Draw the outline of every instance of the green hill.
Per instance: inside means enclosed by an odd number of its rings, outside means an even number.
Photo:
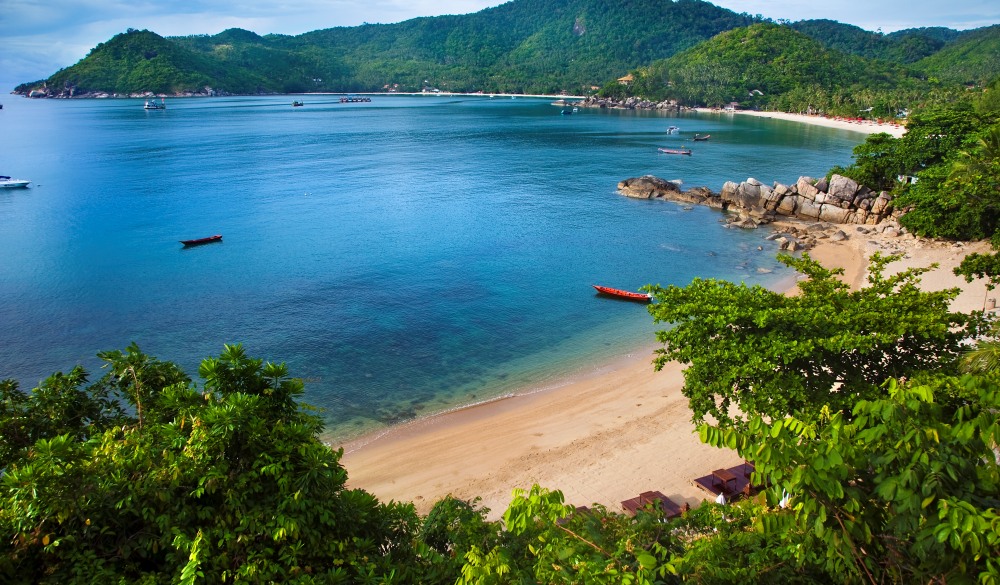
[[[638,71],[631,92],[660,99],[674,99],[686,105],[722,106],[731,102],[739,102],[743,108],[777,109],[788,111],[816,111],[852,113],[871,107],[874,115],[891,116],[902,104],[896,103],[909,89],[918,90],[923,83],[915,74],[902,66],[827,49],[809,36],[785,26],[768,23],[761,23],[723,33],[708,41]]]
[[[880,33],[868,31],[856,26],[831,20],[819,19],[801,21],[790,24],[792,28],[807,35],[821,43],[824,47],[845,53],[875,59],[879,59],[897,63],[912,63],[937,52],[962,34],[958,31],[942,27],[910,29],[884,35]]]
[[[517,0],[470,15],[417,18],[396,24],[330,28],[296,36],[274,35],[260,36],[247,31],[231,30],[212,36],[164,38],[145,31],[125,33],[94,49],[85,59],[46,80],[51,91],[60,92],[70,83],[77,91],[133,92],[144,91],[165,92],[198,91],[207,86],[230,93],[317,91],[372,91],[394,86],[401,91],[418,91],[427,85],[450,91],[520,92],[531,93],[581,92],[639,66],[669,56],[722,32],[756,22],[752,16],[740,15],[700,0],[643,0],[609,3],[599,0]],[[17,89],[21,94],[35,86],[26,84]]]
[[[938,52],[915,63],[914,67],[927,75],[932,76],[944,82],[985,84],[1000,76],[1000,24],[963,33]]]

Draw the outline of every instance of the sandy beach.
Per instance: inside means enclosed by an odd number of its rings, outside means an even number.
[[[677,502],[697,506],[707,495],[692,483],[693,478],[742,463],[734,452],[712,448],[699,443],[682,390],[682,367],[672,363],[658,373],[652,369],[654,340],[638,339],[636,345],[648,348],[629,361],[608,366],[602,373],[568,382],[561,387],[493,402],[397,427],[379,438],[365,438],[343,445],[350,487],[363,488],[383,500],[413,501],[420,513],[427,513],[434,502],[449,494],[465,499],[480,497],[495,519],[505,510],[514,488],[530,488],[534,483],[564,492],[567,503],[578,505],[602,504],[612,510],[620,510],[620,502],[649,490],[659,490]],[[922,284],[926,291],[958,287],[963,290],[952,306],[957,311],[983,310],[988,301],[984,282],[967,283],[951,271],[968,253],[989,251],[988,243],[957,244],[922,240],[907,234],[899,237],[864,235],[845,225],[850,238],[837,244],[826,239],[809,253],[825,266],[845,268],[844,280],[856,288],[863,283],[871,253],[904,253],[903,259],[890,266],[891,271],[937,263],[940,267],[923,276]],[[760,229],[762,239],[771,231]]]
[[[870,120],[849,120],[842,118],[831,118],[819,115],[813,115],[766,111],[737,110],[732,112],[717,109],[703,108],[696,108],[696,111],[707,113],[718,113],[769,118],[802,123],[816,126],[820,126],[869,134],[885,132],[897,138],[905,134],[905,126],[894,122],[881,122]]]

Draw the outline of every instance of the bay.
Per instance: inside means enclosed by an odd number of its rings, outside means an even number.
[[[33,180],[31,189],[0,192],[0,378],[14,378],[27,390],[51,373],[82,364],[94,379],[102,374],[96,352],[137,343],[147,354],[177,363],[193,376],[201,359],[220,352],[224,343],[242,343],[250,355],[288,364],[291,374],[306,380],[305,402],[321,407],[331,439],[339,439],[461,405],[553,385],[654,345],[656,328],[643,306],[595,296],[591,283],[635,290],[646,283],[684,285],[699,276],[769,285],[791,275],[775,261],[776,249],[764,232],[723,229],[718,211],[623,198],[615,192],[618,180],[648,173],[718,190],[726,180],[794,181],[801,175],[822,176],[833,164],[847,164],[861,134],[765,119],[718,114],[586,110],[565,117],[548,99],[453,96],[374,96],[369,103],[340,104],[338,96],[309,95],[294,109],[288,96],[169,99],[164,111],[145,111],[140,100],[7,100],[1,114],[0,173]],[[223,234],[222,243],[184,249],[178,240]],[[692,146],[691,157],[659,154],[657,146]],[[693,133],[712,134],[710,142],[691,143]],[[682,128],[678,135],[665,134],[669,124]]]

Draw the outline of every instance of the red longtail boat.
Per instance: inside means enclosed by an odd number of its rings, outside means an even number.
[[[649,302],[653,299],[651,294],[634,292],[598,285],[592,285],[599,293],[620,298],[642,302]]]

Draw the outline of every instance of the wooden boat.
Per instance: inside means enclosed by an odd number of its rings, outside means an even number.
[[[599,293],[620,298],[642,302],[650,302],[652,298],[651,294],[634,292],[598,285],[592,285]]]
[[[709,140],[711,135],[709,134],[710,135],[701,136],[700,134],[696,134],[693,138],[694,141],[705,141]]]
[[[672,149],[660,147],[658,150],[659,152],[667,154],[688,155],[692,154],[692,150],[682,148],[680,149]]]
[[[185,247],[194,246],[217,242],[222,242],[222,235],[215,235],[207,237],[180,241]]]

